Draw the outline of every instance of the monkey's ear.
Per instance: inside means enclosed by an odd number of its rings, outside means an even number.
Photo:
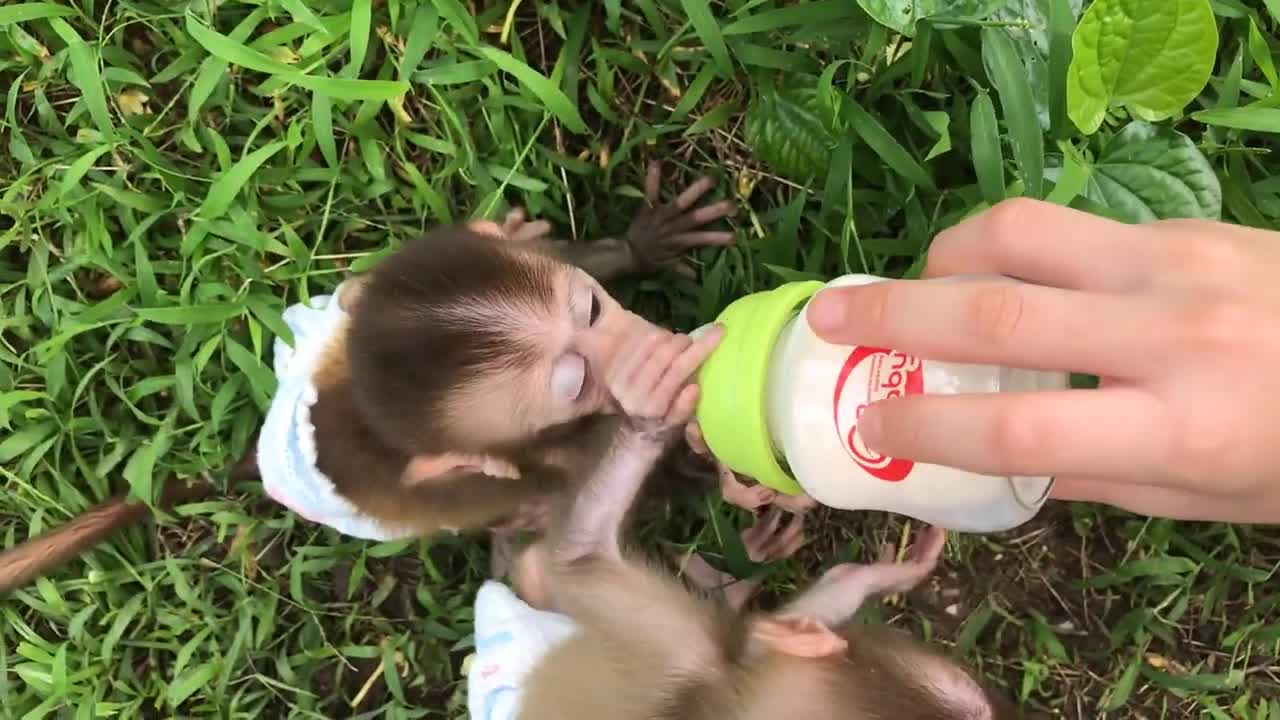
[[[847,641],[813,616],[776,615],[753,620],[751,627],[751,640],[774,652],[804,658],[821,658],[842,656],[847,651]]]
[[[494,456],[462,453],[444,453],[440,454],[422,454],[411,459],[402,474],[401,483],[410,486],[444,481],[468,474],[482,474],[494,477],[517,479],[521,476],[517,467],[510,462]]]
[[[338,295],[338,302],[340,307],[349,314],[352,311],[359,300],[367,284],[369,277],[367,274],[350,277],[341,284],[341,289]]]

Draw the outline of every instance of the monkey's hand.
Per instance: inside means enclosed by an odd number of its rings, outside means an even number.
[[[651,272],[663,268],[669,268],[690,276],[694,270],[679,258],[691,249],[709,246],[723,246],[732,244],[735,236],[730,232],[697,230],[709,223],[732,215],[737,208],[732,201],[726,200],[700,207],[694,208],[699,199],[714,187],[715,181],[709,177],[701,177],[685,189],[670,204],[658,205],[662,165],[655,160],[648,167],[645,186],[645,206],[637,215],[624,236],[637,272]]]
[[[718,344],[723,334],[723,329],[717,326],[697,340],[659,328],[633,335],[624,346],[607,373],[606,386],[626,417],[628,428],[649,439],[667,442],[678,437],[693,416],[697,398],[698,387],[689,383],[690,379]]]
[[[529,221],[523,208],[514,208],[507,215],[502,226],[503,233],[511,240],[518,243],[545,240],[551,231],[551,224],[545,220]]]

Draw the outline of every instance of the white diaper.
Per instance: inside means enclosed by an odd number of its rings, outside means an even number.
[[[512,720],[518,715],[525,677],[545,655],[577,631],[577,626],[568,616],[535,609],[526,604],[508,586],[490,579],[484,583],[478,592],[475,604],[475,652],[470,659],[470,666],[467,676],[468,710],[472,720]]]
[[[305,519],[331,527],[349,536],[378,541],[396,540],[413,535],[411,530],[392,530],[360,512],[355,506],[337,493],[331,480],[316,468],[315,430],[310,420],[310,410],[316,401],[317,392],[312,379],[328,343],[341,328],[346,317],[337,300],[343,290],[340,285],[333,295],[313,296],[310,306],[300,303],[287,307],[282,318],[293,332],[295,341],[292,348],[280,338],[275,339],[273,347],[273,365],[278,384],[260,433],[257,449],[258,468],[265,491],[274,499]]]

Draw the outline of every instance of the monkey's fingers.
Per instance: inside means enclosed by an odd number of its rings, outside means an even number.
[[[685,433],[686,441],[690,447],[696,454],[704,456],[710,456],[710,451],[704,439],[699,426],[697,422],[691,422],[686,427]]]
[[[791,495],[778,493],[773,501],[774,504],[795,515],[803,515],[817,507],[817,501],[807,494]]]
[[[658,385],[670,371],[677,359],[681,355],[693,344],[693,340],[686,335],[674,335],[658,346],[635,375],[631,382],[635,391],[649,398],[648,416],[661,416],[665,414],[674,398],[675,388],[664,392]]]
[[[615,357],[605,374],[606,387],[620,404],[633,400],[632,379],[662,340],[667,336],[660,328],[633,332]],[[624,404],[623,409],[629,413],[634,409]]]
[[[544,220],[533,221],[520,226],[511,234],[511,238],[514,242],[521,243],[526,243],[546,236],[550,234],[552,228],[549,222]]]
[[[667,373],[663,375],[662,382],[654,392],[654,397],[665,398],[673,396],[683,384],[687,383],[709,357],[719,344],[724,335],[723,325],[716,324],[709,331],[685,348],[684,352],[667,368]]]
[[[525,220],[525,212],[523,208],[515,207],[510,210],[504,219],[502,229],[509,235],[515,231]]]
[[[774,491],[762,485],[749,486],[739,480],[737,476],[732,470],[718,462],[717,469],[721,494],[725,501],[737,507],[750,511],[754,511],[773,502],[776,496]]]
[[[670,246],[682,248],[687,250],[704,247],[723,247],[733,245],[736,239],[735,233],[726,231],[700,231],[676,234],[669,237],[667,241]]]
[[[689,261],[681,260],[670,265],[669,269],[676,274],[689,280],[696,281],[699,275],[696,270]]]
[[[932,569],[940,559],[946,543],[946,530],[938,526],[929,525],[919,535],[908,552],[908,562],[925,565]]]
[[[773,562],[791,557],[803,546],[807,539],[804,532],[804,524],[802,516],[790,516],[790,521],[775,522],[773,532],[766,536],[758,539],[755,550],[757,557],[752,557],[753,561],[758,563]],[[783,517],[782,511],[775,509],[779,517]]]
[[[714,178],[707,176],[702,176],[692,183],[676,197],[672,204],[675,209],[679,211],[684,211],[693,206],[698,200],[715,186],[715,182]]]
[[[659,197],[661,174],[661,162],[654,160],[649,163],[647,170],[645,184],[645,195],[646,203],[650,206],[656,206],[659,201]]]
[[[681,234],[729,216],[733,215],[736,210],[736,205],[731,201],[726,200],[699,208],[674,217],[663,223],[661,229],[663,235],[668,237]]]
[[[688,385],[681,391],[666,418],[665,427],[672,428],[682,426],[692,418],[695,412],[699,393],[698,385]]]

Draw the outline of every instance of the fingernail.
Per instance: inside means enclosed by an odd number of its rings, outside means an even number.
[[[846,305],[840,296],[824,290],[818,294],[810,305],[807,314],[808,321],[812,329],[819,334],[839,331],[846,322]]]
[[[857,431],[866,445],[873,450],[881,440],[882,426],[880,414],[875,405],[871,405],[864,410],[857,424]]]

